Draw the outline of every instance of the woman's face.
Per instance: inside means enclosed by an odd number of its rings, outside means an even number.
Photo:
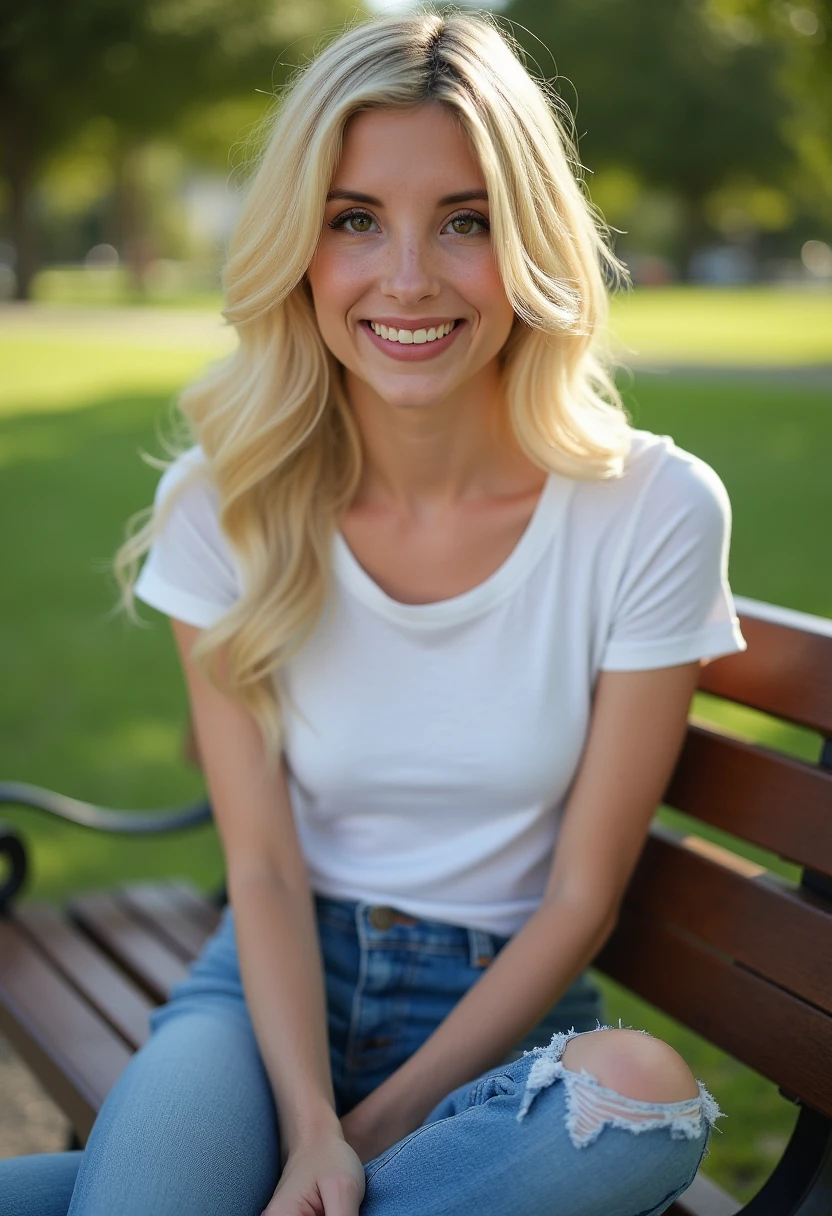
[[[511,330],[514,314],[498,272],[489,236],[489,211],[484,178],[461,125],[444,105],[429,103],[410,110],[369,110],[354,117],[346,127],[342,155],[329,192],[320,241],[307,275],[322,336],[328,348],[346,369],[348,385],[356,379],[392,405],[423,407],[447,398],[495,361]]]

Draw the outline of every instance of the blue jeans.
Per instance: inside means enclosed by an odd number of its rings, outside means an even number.
[[[360,1216],[455,1216],[476,1211],[479,1216],[655,1216],[693,1182],[719,1108],[700,1082],[700,1099],[661,1104],[638,1102],[601,1087],[589,1073],[566,1070],[560,1060],[568,1038],[601,1028],[601,996],[586,972],[506,1061],[443,1097],[420,1127],[365,1165],[366,1189]],[[259,1216],[272,1196],[279,1177],[279,1144],[275,1108],[242,990],[231,908],[226,909],[219,927],[167,1003],[151,1013],[151,1037],[133,1058],[105,1101],[84,1150],[0,1160],[0,1212],[14,1216]],[[365,903],[314,897],[325,972],[332,1074],[338,1115],[343,1115],[397,1069],[427,1038],[509,939],[477,930],[412,917]]]

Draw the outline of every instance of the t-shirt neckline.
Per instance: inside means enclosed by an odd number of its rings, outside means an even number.
[[[556,533],[574,486],[574,481],[550,472],[527,525],[518,542],[503,563],[486,579],[467,591],[448,599],[420,604],[407,604],[393,599],[370,576],[357,560],[339,528],[334,535],[333,566],[336,577],[345,588],[374,612],[396,623],[419,628],[428,628],[460,623],[486,612],[517,589],[537,564]]]

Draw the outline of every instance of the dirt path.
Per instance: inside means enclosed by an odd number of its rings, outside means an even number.
[[[60,1151],[66,1147],[70,1133],[69,1122],[49,1098],[20,1059],[12,1050],[7,1040],[0,1035],[0,1158],[44,1152]]]
[[[235,331],[225,323],[217,309],[186,310],[132,307],[100,308],[49,306],[2,303],[0,307],[0,336],[39,339],[49,336],[59,340],[76,340],[125,346],[149,346],[173,349],[190,348],[214,350],[221,348],[233,349],[236,341]]]

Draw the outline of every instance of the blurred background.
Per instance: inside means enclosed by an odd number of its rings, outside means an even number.
[[[0,510],[2,517],[0,776],[40,784],[103,805],[126,808],[174,806],[200,796],[202,779],[181,757],[187,701],[169,630],[161,616],[142,605],[143,630],[110,613],[117,593],[108,566],[130,515],[149,505],[159,473],[140,454],[161,454],[179,388],[234,342],[220,320],[219,270],[264,120],[282,83],[324,38],[370,9],[337,0],[9,0],[0,13]],[[513,0],[498,11],[525,48],[530,68],[546,79],[574,116],[587,191],[613,230],[615,250],[630,268],[635,290],[613,299],[613,326],[626,364],[620,385],[635,424],[665,434],[712,464],[728,487],[735,513],[730,578],[735,593],[832,616],[832,567],[828,560],[832,378],[832,0]],[[610,1015],[673,1041],[727,1111],[703,1169],[743,1200],[755,1193],[782,1152],[797,1113],[770,1084],[606,981]],[[31,897],[59,899],[72,890],[173,873],[212,889],[222,878],[220,849],[211,828],[172,839],[114,842],[13,810],[2,813],[32,841]],[[0,1042],[0,1156],[63,1147],[68,1125]],[[695,713],[798,756],[817,759],[819,738],[696,696]],[[793,867],[756,851],[754,859],[793,879]]]

